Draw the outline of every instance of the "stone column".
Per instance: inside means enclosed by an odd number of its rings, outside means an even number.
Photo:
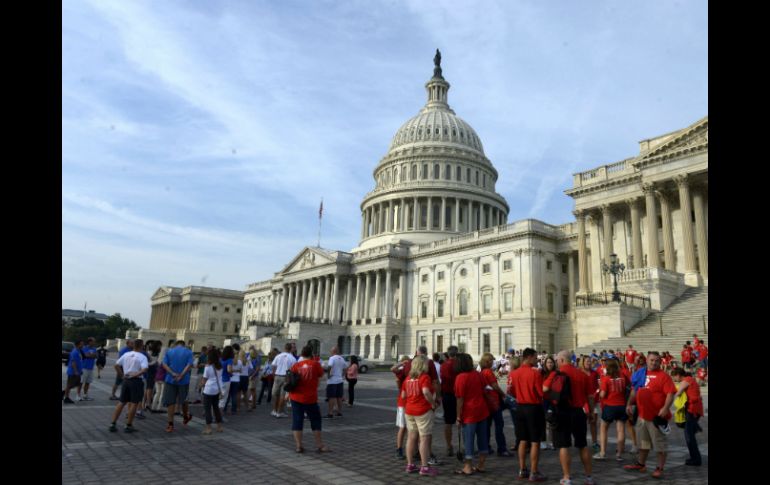
[[[295,317],[299,316],[299,300],[300,302],[299,295],[299,284],[295,282],[292,287],[294,287],[292,301],[292,317]]]
[[[365,234],[366,220],[365,211],[362,211],[362,220],[361,225],[362,223],[361,235],[361,239],[363,239],[367,236]]]
[[[326,287],[324,277],[318,277],[316,281],[316,299],[314,309],[314,319],[319,321],[323,318],[322,305],[322,286]]]
[[[442,202],[441,204],[440,225],[440,230],[445,232],[446,228],[446,197],[441,197]]]
[[[328,319],[331,323],[330,313],[330,309],[333,308],[332,302],[330,301],[331,287],[331,276],[326,276],[328,277],[323,278],[324,286],[324,297],[323,302],[321,319]]]
[[[610,262],[610,256],[613,252],[612,235],[612,231],[611,210],[609,204],[605,204],[601,206],[603,225],[604,239],[603,237],[604,253],[604,260],[609,266]]]
[[[400,204],[400,216],[399,220],[401,227],[401,232],[405,232],[407,229],[406,218],[407,220],[406,199],[401,199]]]
[[[383,206],[387,205],[387,211],[385,215],[385,231],[383,232],[391,232],[392,230],[392,223],[393,225],[392,216],[393,210],[392,203],[391,201],[387,201],[389,202],[383,204]]]
[[[634,197],[626,200],[626,202],[629,206],[632,225],[632,243],[633,269],[643,268],[642,244],[641,237],[640,219],[638,204],[638,198]]]
[[[585,235],[585,220],[586,214],[584,210],[581,210],[573,212],[578,222],[578,263],[579,281],[578,294],[584,294],[588,293],[587,253]]]
[[[391,315],[391,307],[392,303],[391,292],[391,280],[392,274],[391,269],[387,269],[385,275],[385,290],[384,309],[383,314],[386,324]]]
[[[456,198],[455,199],[455,217],[453,223],[454,221],[454,231],[456,232],[460,232],[459,220],[460,212],[460,199]]]
[[[661,205],[661,209],[663,236],[665,267],[666,270],[675,272],[676,270],[675,252],[674,247],[672,226],[671,217],[671,213],[668,194],[663,192],[658,192],[657,194]]]
[[[472,200],[468,200],[468,214],[469,232],[472,232],[476,230],[475,216],[475,212],[473,208],[473,202]]]
[[[656,268],[660,267],[659,258],[658,232],[657,221],[657,210],[655,200],[655,191],[653,183],[647,183],[642,186],[646,201],[647,221],[648,253],[648,262],[647,267]]]
[[[348,278],[347,290],[345,293],[345,310],[342,316],[342,323],[347,323],[347,321],[351,319],[350,306],[351,293],[353,292],[353,278]]]
[[[338,320],[339,316],[338,311],[338,301],[339,295],[338,288],[340,280],[339,279],[339,275],[335,274],[334,279],[333,293],[331,301],[331,308],[329,317],[331,324]]]
[[[432,197],[427,197],[427,228],[429,231],[433,230],[433,212]]]
[[[703,278],[708,278],[708,249],[707,236],[704,211],[703,206],[703,194],[701,189],[697,189],[693,191],[693,204],[695,213],[696,225],[696,231],[698,246],[698,260],[700,273]]]
[[[685,257],[685,272],[693,273],[697,272],[695,259],[693,237],[693,233],[691,217],[692,210],[689,189],[689,181],[687,175],[681,175],[674,178],[679,188],[680,210],[680,217],[681,221],[683,242]]]
[[[399,279],[399,317],[402,323],[406,323],[405,306],[405,299],[406,291],[405,287],[406,283],[405,278],[405,272],[400,270]]]
[[[288,322],[288,316],[289,300],[290,296],[289,293],[290,289],[288,284],[283,284],[283,291],[282,296],[283,294],[282,309],[282,322]]]
[[[575,254],[572,250],[569,253],[569,262],[567,265],[567,277],[569,280],[569,309],[572,310],[575,305]]]
[[[303,314],[304,318],[311,318],[312,316],[311,312],[312,292],[312,279],[307,279],[309,280],[305,280],[305,290],[304,294],[305,300],[305,306]]]
[[[418,206],[418,198],[414,196],[413,207],[413,231],[417,231],[419,228]]]
[[[487,228],[490,228],[494,226],[493,221],[493,207],[489,204],[488,207]]]
[[[374,278],[375,278],[375,287],[374,304],[373,319],[381,317],[380,304],[380,274],[379,270],[376,270]]]
[[[357,273],[356,278],[356,287],[355,302],[352,308],[352,315],[351,320],[354,322],[360,318],[361,291],[362,283],[362,275]]]
[[[370,273],[366,272],[365,276],[366,280],[365,294],[364,299],[364,314],[363,319],[365,320],[370,318],[370,285]]]

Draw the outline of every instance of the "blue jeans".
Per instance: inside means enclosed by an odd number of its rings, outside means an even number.
[[[237,412],[237,408],[239,397],[240,381],[235,379],[231,379],[230,384],[229,393],[224,407],[226,410],[228,402],[231,403],[231,410],[233,413]]]
[[[686,417],[684,434],[685,436],[685,440],[690,456],[691,461],[700,465],[702,460],[699,450],[695,435],[697,432],[699,427],[698,422],[699,417],[687,412]]]
[[[480,455],[481,454],[488,454],[489,448],[488,426],[486,420],[475,423],[467,423],[463,425],[463,433],[465,452],[465,459],[470,460],[473,458],[474,436],[476,437],[476,444]]]
[[[497,445],[497,452],[501,453],[507,450],[506,439],[504,433],[504,426],[503,409],[499,408],[496,412],[491,414],[487,420],[487,431],[488,441],[491,440],[491,429],[492,423],[494,420],[495,428],[495,438]],[[491,446],[487,447],[491,450]]]

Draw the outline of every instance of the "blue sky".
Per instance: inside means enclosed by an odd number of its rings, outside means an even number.
[[[443,76],[450,82],[449,105],[475,129],[499,175],[497,188],[512,207],[508,222],[533,217],[556,225],[572,221],[572,200],[562,192],[571,187],[573,173],[637,155],[638,141],[687,126],[708,114],[707,3],[702,1],[296,1],[136,1],[72,0],[62,3],[62,307],[120,313],[146,327],[149,323],[151,294],[161,285],[199,285],[242,290],[250,283],[270,278],[306,245],[316,245],[319,200],[324,197],[323,247],[350,251],[360,237],[360,201],[374,186],[372,172],[401,124],[417,113],[426,101],[424,84],[432,75],[434,49],[441,48]]]

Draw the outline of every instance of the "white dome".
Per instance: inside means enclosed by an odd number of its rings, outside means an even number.
[[[416,143],[433,142],[440,142],[444,144],[456,144],[467,148],[471,148],[483,154],[483,146],[474,129],[467,123],[448,110],[436,109],[424,110],[416,116],[410,119],[401,126],[393,138],[388,151],[392,151],[397,148]]]

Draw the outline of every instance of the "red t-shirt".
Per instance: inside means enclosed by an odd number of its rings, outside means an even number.
[[[319,379],[324,373],[323,369],[319,363],[313,360],[308,359],[294,364],[291,368],[291,372],[297,372],[300,376],[300,380],[294,391],[289,393],[290,399],[304,404],[313,404],[318,402],[318,387]]]
[[[458,374],[455,381],[455,397],[463,399],[462,413],[458,415],[464,424],[477,423],[481,421],[486,420],[489,415],[489,411],[483,394],[484,392],[485,383],[480,373],[475,371],[471,371]]]
[[[705,359],[708,355],[708,350],[706,346],[704,345],[700,345],[695,348],[698,350],[699,354],[699,360],[701,361]]]
[[[527,364],[523,364],[511,374],[516,374],[512,381],[512,388],[510,394],[516,398],[518,404],[542,404],[544,399],[543,390],[543,378],[541,373],[536,369]]]
[[[441,385],[441,389],[442,393],[454,393],[454,388],[455,380],[457,375],[454,368],[455,363],[455,359],[451,358],[441,364],[440,369]]]
[[[571,407],[576,408],[583,408],[588,402],[588,397],[593,395],[594,389],[592,388],[589,376],[570,364],[565,364],[559,368],[560,372],[567,375],[570,381],[571,397]],[[550,388],[551,382],[556,373],[552,373],[543,383],[544,386]]]
[[[697,382],[693,377],[687,376],[683,378],[689,385],[685,391],[688,400],[687,407],[687,411],[696,416],[704,416],[704,410],[701,396],[700,387]]]
[[[639,416],[647,421],[652,421],[658,413],[665,403],[667,394],[674,393],[677,391],[672,379],[667,373],[661,370],[655,371],[647,370],[645,386],[637,390],[636,399],[639,412]],[[664,419],[671,419],[670,409]]]
[[[488,384],[491,388],[493,383],[497,383],[497,379],[494,374],[492,370],[487,368],[481,370],[481,374],[484,381],[485,387],[485,392],[491,393],[497,396],[497,391],[493,389],[487,389],[486,387]]]
[[[603,406],[625,406],[626,402],[625,392],[628,381],[621,375],[616,378],[604,375],[600,381],[600,390],[606,392],[606,396],[602,401]]]
[[[637,351],[632,349],[628,349],[625,353],[627,363],[633,363],[638,353]]]
[[[426,374],[421,374],[418,379],[410,378],[404,381],[403,388],[406,394],[406,400],[405,413],[414,416],[419,416],[424,414],[432,409],[431,405],[425,397],[422,390],[426,388],[433,393],[433,388],[431,378]]]
[[[685,363],[689,363],[691,358],[691,354],[689,350],[689,349],[686,348],[681,351],[682,362]]]

